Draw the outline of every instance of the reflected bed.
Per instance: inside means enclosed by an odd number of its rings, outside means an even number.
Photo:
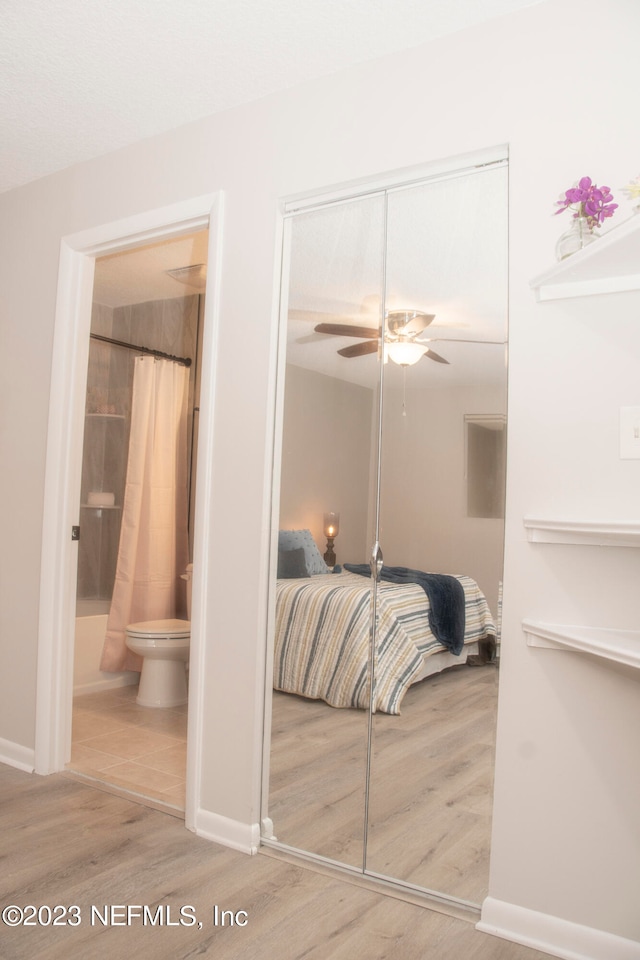
[[[321,699],[333,706],[369,709],[369,694],[371,582],[354,573],[342,572],[295,579],[278,579],[276,586],[276,614],[274,656],[274,689],[313,699]],[[410,685],[433,673],[456,664],[464,664],[468,655],[477,652],[479,642],[495,637],[496,629],[484,594],[470,577],[458,576],[464,595],[464,645],[459,655],[454,655],[436,639],[429,625],[429,599],[419,584],[378,583],[376,606],[377,645],[375,671],[374,711],[398,715],[403,697]]]

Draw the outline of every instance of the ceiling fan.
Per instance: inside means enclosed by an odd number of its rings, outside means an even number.
[[[430,348],[429,343],[447,338],[434,338],[420,339],[419,335],[431,324],[436,316],[413,310],[395,310],[386,314],[386,332],[384,336],[384,348],[386,356],[396,363],[403,366],[412,365],[423,357],[445,364],[450,362]],[[337,336],[365,338],[363,342],[358,343],[339,349],[338,354],[347,358],[353,358],[378,352],[380,347],[380,330],[376,327],[366,327],[341,323],[324,322],[315,326],[315,332]]]

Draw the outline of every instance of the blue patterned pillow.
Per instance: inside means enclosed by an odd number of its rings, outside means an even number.
[[[304,550],[306,566],[309,576],[322,574],[326,574],[330,572],[321,555],[313,539],[309,530],[303,530],[279,531],[279,537],[278,546],[280,551],[288,551],[302,547]]]

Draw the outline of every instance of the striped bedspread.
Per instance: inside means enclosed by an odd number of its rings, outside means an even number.
[[[336,707],[368,708],[371,616],[371,582],[356,574],[344,572],[308,578],[277,581],[274,663],[274,688],[313,699],[321,699]],[[434,638],[428,623],[428,599],[423,589],[415,584],[378,583],[376,608],[377,644],[375,664],[374,710],[397,715],[404,693],[420,671],[424,658],[447,649]],[[465,645],[495,634],[495,628],[486,599],[475,582],[470,577],[458,576],[465,593]],[[459,660],[465,662],[464,647]]]

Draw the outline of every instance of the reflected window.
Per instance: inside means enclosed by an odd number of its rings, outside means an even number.
[[[467,505],[467,517],[504,519],[506,436],[506,419],[503,415],[489,416],[478,416],[470,415],[465,417],[465,430]]]

